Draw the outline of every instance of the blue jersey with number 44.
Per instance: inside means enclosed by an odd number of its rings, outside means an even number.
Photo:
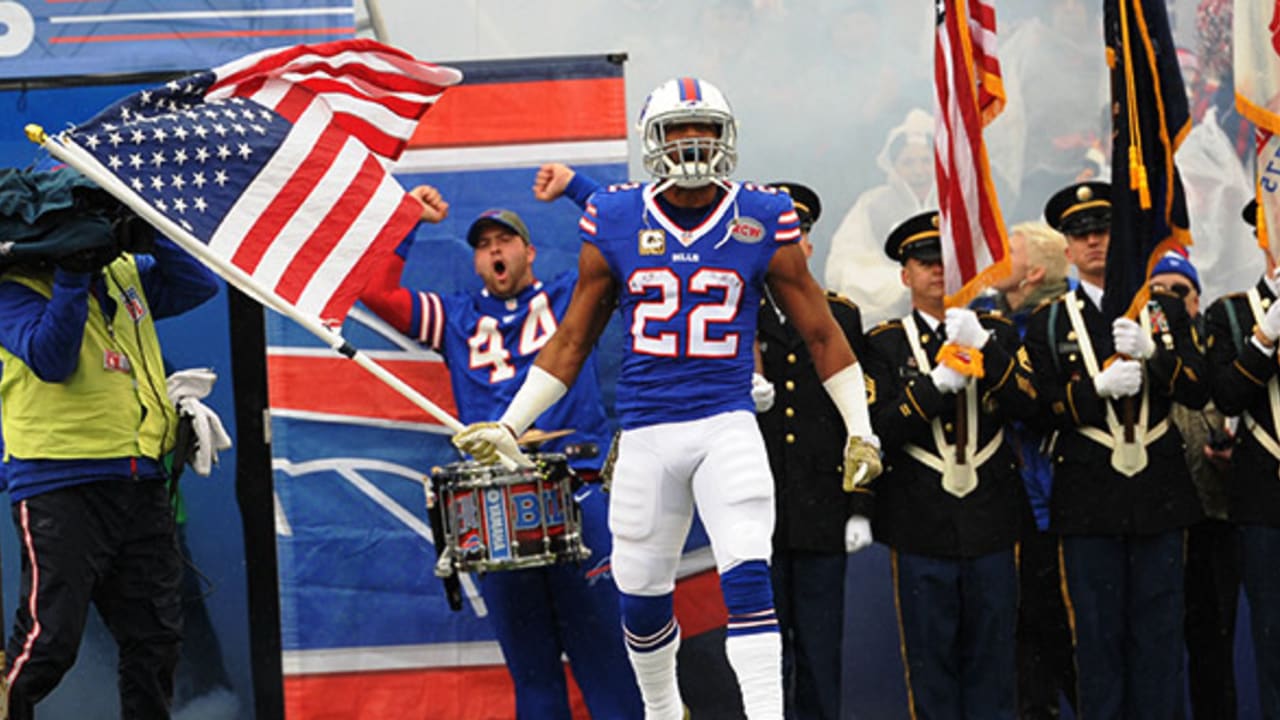
[[[536,282],[511,299],[499,299],[484,290],[448,295],[420,291],[413,293],[413,320],[418,330],[418,340],[445,356],[461,422],[469,423],[493,420],[501,415],[524,380],[538,352],[556,330],[570,300],[577,275],[569,271],[548,282]],[[548,441],[541,449],[558,452],[567,444],[590,442],[598,445],[600,457],[573,462],[574,467],[599,468],[613,432],[604,412],[593,354],[566,395],[537,419],[536,427],[546,430],[572,429],[576,432],[561,440]]]
[[[682,228],[662,208],[651,184],[616,185],[593,195],[578,225],[583,240],[598,247],[618,284],[620,313],[626,330],[623,362],[617,387],[617,408],[623,428],[692,420],[732,410],[755,410],[750,391],[756,321],[768,265],[779,246],[800,240],[798,219],[789,196],[766,186],[731,183],[696,228]]]

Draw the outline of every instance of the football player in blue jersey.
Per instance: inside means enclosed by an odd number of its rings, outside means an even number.
[[[483,573],[480,577],[481,591],[516,690],[517,719],[526,720],[569,720],[571,714],[561,656],[565,653],[593,718],[639,718],[643,714],[639,690],[627,669],[616,588],[607,571],[610,548],[605,499],[596,481],[602,460],[598,457],[575,457],[571,462],[580,478],[588,480],[574,495],[582,510],[584,540],[593,553],[592,562]],[[577,274],[569,271],[545,283],[536,278],[532,266],[537,253],[525,223],[511,210],[494,209],[482,213],[470,226],[466,240],[474,249],[475,270],[485,284],[482,290],[450,295],[403,288],[400,283],[411,240],[407,240],[373,277],[361,298],[366,306],[403,333],[444,355],[462,422],[491,418],[504,408],[523,381],[539,349],[550,339],[567,308]],[[576,386],[540,418],[543,428],[577,428],[570,438],[548,441],[543,447],[558,452],[568,440],[607,448],[611,433],[600,396],[592,358]],[[449,208],[436,188],[421,185],[410,193],[423,202],[422,221],[440,222]],[[567,193],[580,204],[586,204],[581,182],[570,186]]]
[[[610,498],[614,577],[620,590],[627,648],[650,720],[676,720],[683,716],[674,663],[680,637],[671,602],[678,559],[696,507],[709,535],[729,616],[725,651],[737,677],[748,719],[782,718],[781,647],[768,570],[774,515],[773,485],[766,452],[755,418],[751,388],[757,311],[765,284],[807,343],[819,374],[845,422],[849,436],[844,466],[846,488],[868,481],[880,472],[878,445],[869,425],[863,373],[826,303],[824,292],[810,275],[800,245],[799,220],[789,197],[773,189],[729,180],[736,163],[736,121],[720,90],[693,77],[667,80],[650,95],[640,115],[645,167],[657,181],[611,187],[593,194],[581,219],[578,280],[567,312],[498,422],[474,423],[454,437],[455,444],[478,459],[519,458],[516,436],[571,389],[612,311],[618,307],[627,333],[616,401],[622,426]]]

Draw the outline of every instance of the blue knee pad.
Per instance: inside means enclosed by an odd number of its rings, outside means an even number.
[[[678,637],[679,627],[674,618],[673,597],[671,593],[655,596],[640,596],[619,592],[625,639],[628,646],[631,650],[639,652],[651,652],[667,645]]]
[[[728,616],[727,632],[728,636],[745,635],[769,632],[778,632],[778,623],[773,601],[771,579],[768,565],[765,560],[749,560],[734,566],[720,575],[720,582]]]

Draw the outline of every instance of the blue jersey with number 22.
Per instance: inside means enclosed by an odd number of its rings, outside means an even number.
[[[755,410],[750,391],[756,321],[767,268],[778,247],[800,240],[798,219],[789,196],[766,186],[732,183],[698,226],[690,229],[679,227],[659,205],[651,184],[616,185],[593,195],[579,223],[581,239],[596,246],[606,259],[619,288],[619,307],[626,332],[623,362],[617,388],[617,408],[623,428],[692,420],[732,410]]]

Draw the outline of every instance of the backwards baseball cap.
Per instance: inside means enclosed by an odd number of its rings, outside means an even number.
[[[1197,271],[1188,258],[1176,251],[1168,251],[1160,259],[1152,270],[1151,277],[1158,275],[1168,273],[1180,274],[1189,280],[1198,293],[1202,290]]]
[[[467,232],[466,241],[472,248],[476,247],[480,233],[491,224],[499,226],[520,236],[526,243],[530,243],[530,236],[527,226],[517,213],[508,209],[494,208],[482,212],[473,222]]]

